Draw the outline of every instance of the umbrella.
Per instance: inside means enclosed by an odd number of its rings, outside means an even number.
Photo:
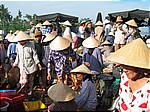
[[[143,10],[137,9],[134,10],[124,11],[119,12],[111,13],[108,14],[112,20],[113,21],[115,21],[117,17],[117,16],[121,16],[125,19],[124,20],[128,21],[126,20],[134,19],[138,21],[142,21],[146,19],[146,18],[150,18],[150,11]]]

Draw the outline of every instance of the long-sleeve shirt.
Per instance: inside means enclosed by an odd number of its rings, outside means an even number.
[[[125,44],[125,34],[127,30],[127,25],[125,24],[118,25],[117,23],[116,27],[113,28],[113,29],[115,32],[115,36],[114,43],[117,44]],[[124,31],[124,32],[121,30],[120,29],[121,27]]]
[[[79,26],[78,31],[78,36],[81,38],[85,39],[85,34],[84,27],[83,26]]]
[[[88,48],[84,48],[83,55],[83,64],[85,62],[89,62],[90,64],[89,68],[92,73],[97,74],[101,73],[103,69],[103,61],[101,52],[99,48],[94,48],[94,50],[91,56],[88,52],[90,50]]]
[[[106,24],[105,29],[104,27],[105,32],[104,36],[105,35],[106,38],[109,34],[110,31],[111,33],[112,25],[110,24]]]
[[[137,37],[138,39],[138,35],[136,34],[138,34],[136,29],[133,28],[129,28],[127,31],[126,37],[124,38],[128,41],[126,42],[129,43],[136,39]]]
[[[32,42],[28,42],[24,45],[26,46],[22,46],[22,45],[18,43],[17,46],[17,54],[14,64],[14,66],[18,66],[20,69],[20,73],[21,75],[24,69],[26,73],[26,74],[30,74],[36,71],[37,69],[37,64],[41,62],[39,61],[37,53],[34,47],[34,44]]]
[[[10,54],[16,53],[16,43],[10,43],[7,50],[7,57],[10,57],[12,55]]]
[[[51,72],[54,66],[55,68],[53,69],[55,69],[57,76],[62,77],[63,70],[65,73],[69,73],[71,71],[72,67],[71,63],[69,59],[70,54],[69,54],[67,50],[56,52],[58,51],[50,50],[50,52],[48,62],[48,74],[51,74]]]
[[[84,107],[85,108],[87,109],[85,110],[94,111],[95,111],[97,103],[97,99],[96,88],[96,84],[91,82],[90,80],[89,82],[87,78],[83,83],[82,81],[82,86],[80,92],[75,99],[76,104],[77,102],[77,107],[80,108]]]
[[[50,46],[49,43],[43,43],[42,54],[42,63],[46,68],[48,66],[48,62],[50,50]],[[45,45],[44,46],[44,44],[45,44]]]

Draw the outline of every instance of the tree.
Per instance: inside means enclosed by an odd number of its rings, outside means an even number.
[[[9,10],[8,12],[8,8],[4,8],[6,7],[2,4],[0,6],[0,29],[5,30],[3,31],[7,31],[8,30],[8,26],[11,20],[12,20],[12,15],[11,17]],[[7,27],[6,28],[6,26],[7,26]]]

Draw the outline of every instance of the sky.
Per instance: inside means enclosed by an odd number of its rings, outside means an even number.
[[[35,14],[38,15],[42,15],[56,13],[61,13],[75,16],[79,17],[79,21],[82,18],[89,18],[94,21],[96,21],[97,14],[100,12],[102,16],[103,21],[106,15],[107,17],[109,13],[111,13],[123,11],[138,9],[145,10],[149,10],[150,12],[150,0],[31,0],[21,0],[17,1],[9,0],[2,1],[4,0],[0,1],[0,4],[4,4],[5,8],[8,8],[8,10],[13,17],[16,17],[18,13],[19,9],[21,11],[23,16],[24,16],[27,14],[31,15]]]

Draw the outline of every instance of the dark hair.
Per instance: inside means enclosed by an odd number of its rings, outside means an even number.
[[[136,81],[136,80],[144,77],[149,76],[150,71],[149,73],[146,69],[138,68],[137,67],[138,71],[137,69],[137,75],[131,79],[134,81]]]
[[[89,48],[88,53],[89,55],[93,55],[92,54],[94,50],[94,48]]]
[[[93,84],[94,82],[92,78],[91,74],[89,74],[81,73],[84,75],[83,78],[83,83],[87,78],[89,82],[90,80]]]

